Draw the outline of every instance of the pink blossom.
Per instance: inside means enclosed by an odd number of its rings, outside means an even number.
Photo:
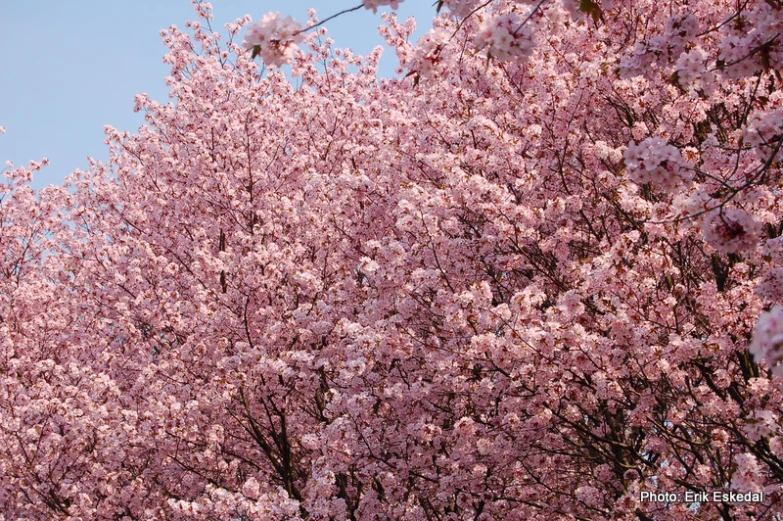
[[[464,18],[474,11],[480,3],[480,0],[444,0],[444,5],[448,8],[451,13],[460,18]]]
[[[576,489],[574,493],[579,500],[582,501],[591,506],[596,506],[600,504],[601,500],[601,496],[599,491],[595,487],[589,486],[583,486]]]
[[[681,55],[678,59],[676,65],[679,81],[682,86],[687,87],[703,88],[706,84],[710,84],[713,80],[712,75],[709,71],[707,63],[709,56],[703,49],[697,47]]]
[[[770,154],[778,144],[779,140],[783,139],[783,106],[772,111],[766,111],[754,112],[749,119],[749,123],[744,132],[746,142],[755,148],[758,156],[762,161],[768,160]]]
[[[763,280],[757,288],[756,292],[768,301],[781,303],[783,301],[783,268],[778,268],[777,267],[769,270]]]
[[[777,304],[769,311],[762,314],[759,318],[754,328],[752,340],[749,349],[757,360],[766,362],[774,374],[779,376],[783,376],[783,366],[780,361],[783,361],[783,307]]]
[[[691,179],[691,172],[684,166],[682,157],[676,147],[668,144],[664,139],[657,137],[643,139],[639,144],[630,144],[624,154],[626,168],[633,180],[640,184],[651,183],[667,190],[673,190]]]
[[[252,499],[258,499],[260,492],[260,487],[258,481],[254,477],[250,477],[244,484],[242,488],[242,492],[247,498]]]
[[[297,43],[303,41],[302,26],[290,16],[282,17],[279,12],[266,14],[261,20],[250,26],[244,40],[243,45],[246,49],[253,49],[254,55],[259,54],[266,65],[280,66],[291,61],[294,51],[298,48]]]
[[[441,71],[442,67],[446,60],[447,53],[446,48],[450,39],[450,34],[448,30],[444,28],[435,27],[420,38],[418,44],[416,52],[416,71],[422,76],[427,77],[436,75]]]
[[[707,241],[717,249],[727,254],[748,251],[757,245],[760,228],[759,224],[748,211],[736,208],[715,212],[707,219],[704,225],[704,235]]]
[[[760,484],[763,479],[760,467],[757,459],[753,454],[747,453],[736,455],[735,460],[735,468],[732,475],[731,484],[731,488],[737,490],[744,492],[757,492],[761,490]]]
[[[377,13],[377,10],[379,7],[389,5],[393,9],[398,9],[400,4],[405,0],[363,0],[364,6],[367,9],[372,9],[373,13]]]
[[[691,38],[697,34],[699,29],[699,18],[692,13],[686,12],[687,13],[677,14],[672,16],[665,22],[665,29],[666,33],[676,38]]]
[[[528,58],[535,47],[534,33],[528,24],[522,25],[523,19],[514,12],[488,19],[480,25],[475,41],[477,48],[486,50],[491,57],[501,61]]]

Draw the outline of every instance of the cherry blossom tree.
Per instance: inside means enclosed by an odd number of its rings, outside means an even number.
[[[414,23],[385,14],[381,33],[400,59],[401,79],[377,79],[381,47],[362,58],[334,45],[312,10],[306,25],[271,14],[252,26],[249,16],[228,25],[228,43],[209,27],[210,5],[196,2],[199,21],[164,31],[172,102],[136,97],[147,123],[135,134],[106,128],[111,158],[36,196],[27,185],[31,169],[11,169],[3,193],[0,239],[8,252],[2,260],[0,390],[0,511],[9,519],[509,520],[550,519],[612,520],[773,519],[782,514],[783,455],[781,365],[783,342],[783,219],[780,160],[783,114],[780,37],[783,9],[776,1],[717,2],[443,0],[430,32],[414,45]],[[685,491],[764,492],[759,502],[684,502]],[[641,501],[641,492],[679,494],[673,503]],[[364,2],[369,9],[397,2]]]

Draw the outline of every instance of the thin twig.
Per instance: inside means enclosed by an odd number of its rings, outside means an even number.
[[[351,12],[356,11],[364,7],[363,3],[351,8],[349,8],[332,15],[321,21],[311,26],[305,28],[299,31],[295,32],[292,36],[294,36],[309,30],[316,28],[333,19],[337,17]]]

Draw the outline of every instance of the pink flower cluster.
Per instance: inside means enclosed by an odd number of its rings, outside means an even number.
[[[778,302],[783,302],[783,268],[777,267],[769,270],[764,278],[762,283],[760,283],[757,289],[758,294],[769,301]]]
[[[698,89],[711,88],[714,78],[707,65],[709,58],[709,54],[702,49],[697,47],[680,55],[676,63],[677,72],[680,85],[684,87],[689,87]]]
[[[705,222],[704,227],[705,240],[720,252],[728,254],[747,252],[757,245],[759,236],[760,228],[759,224],[749,212],[738,208],[732,208],[728,210],[714,212]]]
[[[443,64],[448,53],[444,52],[450,39],[450,32],[444,28],[435,27],[419,39],[416,55],[417,72],[423,76],[433,76],[437,75]]]
[[[759,465],[757,458],[752,453],[742,453],[735,456],[735,463],[736,467],[733,473],[731,483],[731,488],[743,492],[756,492],[760,491],[759,480],[762,474],[762,470]]]
[[[364,7],[369,10],[370,8],[376,14],[378,8],[387,5],[396,10],[399,6],[404,0],[363,0]]]
[[[769,311],[762,314],[759,318],[753,332],[753,335],[749,350],[757,360],[764,361],[775,375],[783,376],[783,306],[777,304]]]
[[[479,3],[479,0],[444,0],[444,4],[455,17],[464,18],[474,11]]]
[[[528,26],[523,24],[523,19],[515,13],[511,12],[494,18],[490,18],[481,23],[475,39],[477,49],[486,49],[490,57],[502,61],[527,58],[532,52],[535,47],[534,31]]]
[[[766,162],[769,158],[771,153],[778,148],[783,137],[783,97],[778,93],[774,93],[769,99],[770,103],[775,109],[765,113],[755,114],[749,119],[747,127],[745,131],[745,142],[755,148],[757,157],[761,160]]]
[[[259,54],[266,65],[280,66],[290,62],[294,52],[298,47],[297,43],[303,41],[302,26],[290,16],[282,17],[279,12],[267,14],[259,21],[249,27],[243,44],[246,49],[253,49],[254,56]]]
[[[632,180],[640,184],[652,184],[668,190],[675,189],[691,178],[690,173],[683,165],[683,159],[678,149],[659,137],[646,138],[638,144],[630,144],[624,154],[626,168]]]

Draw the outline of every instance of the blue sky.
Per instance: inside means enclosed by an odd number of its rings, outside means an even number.
[[[170,68],[161,61],[166,49],[159,36],[159,31],[172,25],[184,28],[185,22],[196,18],[189,0],[71,0],[2,0],[0,8],[0,65],[2,72],[0,83],[0,124],[8,131],[0,137],[0,165],[9,159],[19,166],[48,156],[51,164],[36,175],[33,182],[35,188],[61,183],[75,168],[87,169],[87,155],[103,161],[108,158],[103,129],[106,124],[133,132],[143,123],[143,114],[133,113],[134,95],[144,92],[162,103],[169,100],[164,81]],[[308,8],[315,7],[320,19],[359,4],[362,0],[212,0],[215,16],[212,27],[225,33],[223,25],[247,14],[258,20],[267,12],[278,11],[305,22]],[[377,13],[363,9],[339,17],[326,25],[337,46],[350,48],[363,55],[384,42],[377,32],[382,10]],[[415,15],[417,22],[416,39],[429,28],[435,12],[432,0],[409,0],[401,5],[398,14],[402,20]],[[380,76],[392,77],[397,64],[393,51],[387,51],[382,59]]]

